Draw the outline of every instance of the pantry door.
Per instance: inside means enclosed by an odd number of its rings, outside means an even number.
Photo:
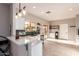
[[[60,39],[68,39],[68,24],[60,24],[60,26],[59,35]]]

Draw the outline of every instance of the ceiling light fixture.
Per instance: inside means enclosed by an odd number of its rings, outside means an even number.
[[[36,8],[34,5],[33,8]]]
[[[22,16],[21,9],[19,9],[19,11],[18,16],[21,17]]]
[[[16,20],[17,18],[22,16],[25,15],[26,15],[26,7],[24,6],[21,10],[21,3],[19,3],[19,12],[15,14],[17,15],[15,16]]]
[[[17,12],[15,18],[17,19],[18,18],[18,14]]]
[[[24,5],[23,10],[22,12],[24,16],[26,13],[26,7]]]
[[[22,17],[20,16],[22,16],[21,12],[22,12],[21,8],[21,4],[19,4],[19,11],[18,16]]]
[[[71,9],[70,7],[69,11],[73,11],[72,7]]]

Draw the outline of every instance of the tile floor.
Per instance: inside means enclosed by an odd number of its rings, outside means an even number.
[[[44,56],[79,56],[79,45],[66,44],[64,43],[54,41],[46,40],[45,39],[43,50],[44,48],[44,53],[43,51]]]

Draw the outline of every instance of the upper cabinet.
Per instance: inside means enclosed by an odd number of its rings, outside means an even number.
[[[20,19],[16,19],[16,30],[25,30],[25,18],[18,18]]]

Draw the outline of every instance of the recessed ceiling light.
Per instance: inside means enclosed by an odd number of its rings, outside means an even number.
[[[69,11],[73,11],[72,7],[71,9],[70,7]]]
[[[36,6],[33,6],[33,8],[36,8]]]

